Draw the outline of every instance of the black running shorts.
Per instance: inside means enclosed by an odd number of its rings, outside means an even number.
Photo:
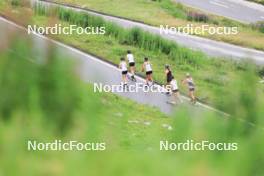
[[[129,63],[130,68],[131,67],[134,67],[135,66],[135,62],[133,62]]]
[[[195,91],[195,88],[189,88],[190,93],[191,92]]]
[[[180,92],[178,91],[180,90],[176,89],[171,91],[174,93]]]
[[[146,71],[146,75],[151,75],[152,73],[152,71],[148,71],[147,73]]]
[[[122,71],[122,75],[126,75],[128,72],[129,71]]]

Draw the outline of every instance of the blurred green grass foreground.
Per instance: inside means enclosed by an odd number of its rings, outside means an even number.
[[[241,79],[232,84],[232,88],[228,87],[230,94],[235,94],[237,99],[224,100],[223,106],[231,113],[230,117],[224,117],[213,112],[197,113],[190,108],[181,108],[170,118],[154,108],[137,104],[129,100],[110,94],[94,94],[91,86],[82,82],[74,72],[74,62],[63,59],[52,48],[48,50],[48,55],[44,62],[38,63],[37,58],[33,53],[30,41],[15,39],[8,47],[0,52],[0,176],[24,175],[28,176],[32,175],[49,176],[56,175],[122,176],[159,176],[163,175],[172,176],[176,175],[231,176],[259,176],[264,175],[264,152],[263,127],[264,101],[258,97],[257,81],[251,77],[254,71],[249,67],[246,75],[241,75]],[[96,142],[105,141],[107,145],[107,151],[27,151],[27,140],[35,140],[43,142],[54,141],[56,138],[63,141],[74,140],[82,142]],[[159,151],[159,140],[167,140],[171,142],[183,142],[187,140],[192,140],[196,141],[207,140],[214,142],[238,142],[238,151]],[[152,125],[136,124],[130,124],[131,119],[144,122],[149,121]],[[172,125],[173,130],[168,130],[162,127],[162,123]]]

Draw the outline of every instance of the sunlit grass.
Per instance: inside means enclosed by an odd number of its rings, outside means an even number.
[[[98,11],[113,15],[119,16],[147,23],[156,26],[162,25],[177,26],[185,26],[191,23],[195,26],[201,26],[207,24],[214,27],[225,26],[231,27],[232,26],[237,26],[239,30],[239,35],[211,35],[206,33],[200,36],[220,41],[222,41],[238,45],[261,50],[264,50],[264,34],[256,30],[252,29],[250,25],[245,25],[225,18],[212,15],[206,14],[209,18],[208,23],[201,22],[189,21],[187,20],[188,12],[193,11],[198,12],[204,14],[204,12],[199,12],[199,10],[193,9],[173,2],[169,0],[156,1],[134,0],[136,1],[116,0],[109,1],[107,0],[76,0],[68,0],[64,1],[58,0],[54,0],[54,1],[63,3],[67,3]]]

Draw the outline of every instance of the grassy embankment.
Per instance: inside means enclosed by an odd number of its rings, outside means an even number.
[[[174,3],[170,0],[153,1],[139,0],[130,1],[124,0],[111,0],[113,1],[105,0],[53,0],[61,3],[71,4],[82,7],[105,13],[143,22],[151,25],[158,26],[162,25],[177,26],[185,26],[190,23],[196,26],[208,25],[213,27],[226,26],[233,26],[238,27],[239,34],[235,35],[210,35],[208,32],[200,36],[212,39],[246,47],[252,48],[260,50],[264,50],[264,34],[257,29],[251,25],[244,24],[221,17],[205,13],[192,8],[186,7],[180,4]],[[257,25],[252,25],[261,27],[263,32],[263,24]]]
[[[15,35],[10,32],[8,36],[13,35],[13,40],[6,41],[5,46],[8,46],[9,50],[1,48],[0,57],[0,156],[0,175],[16,176],[34,176],[38,175],[61,176],[95,175],[102,176],[114,176],[118,175],[129,176],[155,176],[166,175],[171,176],[176,175],[233,176],[264,175],[263,131],[257,127],[263,126],[264,101],[255,93],[256,85],[253,81],[255,77],[250,69],[239,78],[233,89],[240,95],[238,100],[228,97],[226,106],[232,106],[232,120],[228,120],[211,113],[198,114],[187,110],[181,109],[170,119],[160,117],[166,117],[159,112],[148,107],[139,105],[110,94],[94,94],[89,86],[83,84],[74,73],[75,63],[62,56],[58,55],[54,49],[50,48],[46,50],[45,62],[35,63],[41,58],[32,50],[34,43],[24,40],[20,40],[21,36]],[[27,151],[27,140],[35,140],[39,142],[52,142],[56,139],[65,142],[72,140],[84,143],[89,142],[106,142],[107,151]],[[209,141],[213,143],[238,143],[238,151],[211,151],[207,148],[203,151],[159,151],[159,140],[166,140],[177,143],[185,142],[190,139],[196,142]],[[253,126],[234,120],[238,118],[253,122],[257,126]],[[167,122],[173,126],[173,130],[169,131],[160,125]],[[127,120],[137,120],[140,122],[129,124]],[[152,123],[145,126],[144,120]]]
[[[249,1],[258,3],[264,5],[264,0],[247,0]]]
[[[138,29],[126,30],[112,23],[106,22],[100,18],[87,15],[88,14],[78,13],[60,8],[56,10],[52,9],[48,10],[43,7],[38,7],[34,16],[30,10],[17,7],[14,14],[13,12],[2,11],[6,14],[13,15],[14,19],[22,17],[23,19],[32,15],[31,24],[36,24],[40,26],[51,26],[57,23],[62,23],[63,25],[76,24],[83,27],[88,26],[106,26],[106,35],[67,35],[49,36],[65,43],[102,57],[116,64],[119,63],[119,58],[125,55],[127,49],[132,50],[136,57],[137,66],[137,70],[140,71],[140,64],[142,64],[144,56],[150,57],[154,68],[154,79],[160,82],[164,82],[164,66],[166,63],[170,64],[176,77],[179,81],[183,78],[186,72],[190,72],[193,76],[196,82],[198,89],[197,94],[199,98],[222,109],[222,102],[229,96],[228,92],[232,90],[230,87],[237,77],[246,71],[245,66],[247,64],[231,62],[227,60],[210,58],[199,52],[195,52],[177,45],[161,38],[142,31]],[[49,11],[52,10],[53,17],[49,16]],[[259,96],[263,96],[263,92],[261,90]],[[181,84],[181,90],[186,91]],[[26,14],[25,17],[21,14]],[[257,73],[255,77],[257,80]],[[260,90],[264,88],[261,86]]]

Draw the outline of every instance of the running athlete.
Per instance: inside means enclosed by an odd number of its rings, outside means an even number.
[[[172,100],[169,102],[172,104],[176,104],[184,102],[182,101],[178,87],[177,80],[172,76],[170,83],[172,95]]]
[[[132,81],[135,81],[136,83],[135,74],[135,62],[134,57],[130,50],[128,50],[127,53],[127,58],[129,65],[129,70],[132,75],[131,77]]]
[[[191,99],[191,101],[194,105],[196,102],[196,98],[194,94],[195,90],[195,85],[193,80],[189,73],[188,74],[187,72],[186,77],[182,82],[188,86],[189,91],[189,95]]]
[[[127,86],[127,81],[128,83],[127,76],[128,71],[127,68],[127,64],[124,58],[123,57],[120,59],[121,61],[119,65],[120,70],[121,68],[122,74],[122,84],[125,86]]]
[[[142,72],[144,72],[145,70],[146,74],[146,84],[149,85],[153,85],[152,73],[153,73],[151,65],[147,57],[145,57],[144,60],[144,62],[142,66]],[[150,83],[152,84],[149,84]]]
[[[173,77],[172,73],[170,69],[170,66],[166,64],[165,67],[166,81],[166,86],[167,90],[166,94],[170,94],[170,88],[167,87],[168,85],[169,87],[171,82],[173,78]]]

